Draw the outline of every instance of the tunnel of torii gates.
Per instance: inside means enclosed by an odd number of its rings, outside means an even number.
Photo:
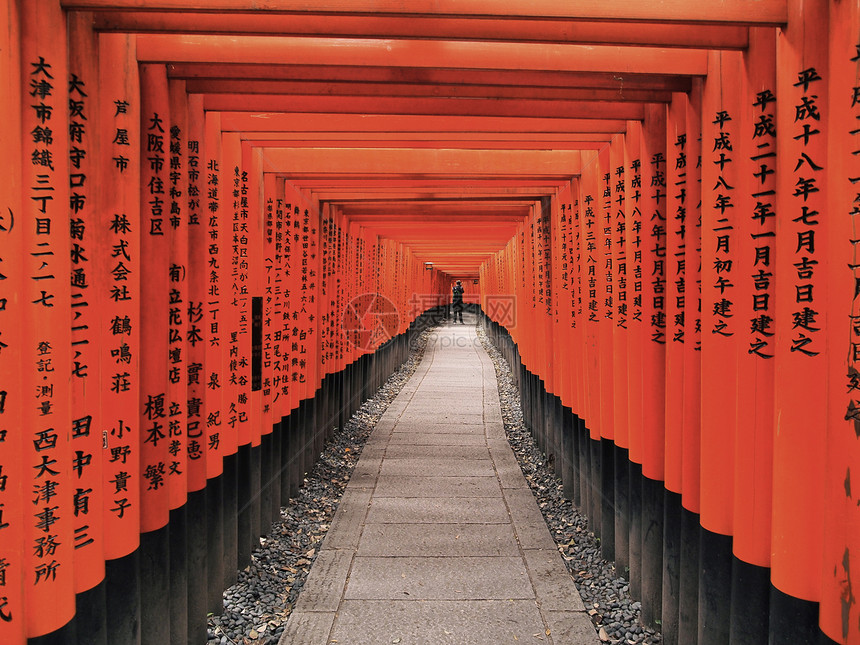
[[[529,426],[616,567],[668,643],[860,643],[860,264],[855,216],[860,212],[860,7],[856,0],[743,0],[639,2],[536,0],[3,0],[0,42],[0,282],[0,639],[1,643],[203,643],[207,612],[221,613],[221,598],[331,435],[407,356],[411,338],[450,302],[452,280],[461,279],[489,334],[513,366]]]

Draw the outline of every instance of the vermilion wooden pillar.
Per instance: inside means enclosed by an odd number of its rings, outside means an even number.
[[[281,496],[285,505],[292,493],[295,468],[293,429],[289,416],[292,409],[289,393],[288,372],[288,348],[286,336],[288,327],[288,312],[286,308],[287,270],[288,259],[285,250],[289,245],[289,233],[286,222],[288,216],[284,196],[284,183],[272,175],[274,206],[275,204],[274,261],[275,271],[273,291],[275,299],[273,326],[273,395],[274,415],[276,420],[280,419],[282,427],[281,462]]]
[[[629,439],[629,495],[630,499],[629,578],[633,597],[641,598],[642,570],[641,530],[642,526],[641,503],[641,482],[644,447],[643,424],[644,409],[643,360],[643,347],[646,340],[646,324],[643,314],[643,248],[646,239],[643,234],[644,219],[642,210],[643,194],[641,169],[642,125],[637,121],[628,121],[625,142],[625,191],[627,195],[625,211],[625,227],[627,232],[626,249],[630,279],[629,285],[628,358],[628,375],[627,382],[629,407],[627,420]]]
[[[666,149],[666,206],[665,215],[666,237],[665,273],[666,281],[666,387],[664,528],[663,553],[662,618],[661,626],[665,641],[669,643],[678,643],[678,619],[681,530],[681,502],[683,455],[684,356],[685,338],[685,308],[687,293],[686,266],[687,195],[687,141],[686,122],[687,98],[685,94],[674,93],[667,112]]]
[[[262,308],[260,361],[261,375],[261,407],[263,429],[270,428],[272,433],[270,488],[271,492],[270,513],[270,521],[275,520],[280,507],[281,487],[280,479],[281,467],[281,439],[280,416],[275,415],[273,400],[274,346],[273,338],[275,309],[276,305],[274,291],[276,274],[275,257],[275,224],[276,220],[275,195],[275,178],[270,174],[264,174],[260,177],[262,226],[262,271],[261,286]]]
[[[169,595],[163,592],[169,588],[169,486],[170,402],[168,398],[168,351],[170,296],[169,185],[169,140],[170,118],[166,70],[164,65],[145,65],[140,66],[141,108],[139,131],[141,140],[141,273],[147,277],[141,280],[141,308],[140,423],[141,469],[141,541],[142,641],[167,642],[170,638]]]
[[[695,642],[698,632],[698,607],[700,527],[699,518],[700,503],[699,470],[700,463],[701,393],[701,321],[702,314],[701,281],[701,182],[702,149],[701,134],[702,122],[701,113],[702,79],[693,80],[686,111],[687,155],[687,225],[685,239],[685,254],[686,294],[684,312],[684,398],[682,442],[682,517],[680,562],[678,643]]]
[[[630,446],[628,416],[629,401],[627,384],[628,376],[628,338],[631,321],[632,279],[633,258],[628,255],[628,232],[627,225],[628,193],[630,186],[629,171],[626,159],[626,137],[618,134],[610,143],[610,158],[611,216],[614,278],[613,291],[613,320],[614,328],[612,348],[613,362],[614,449],[613,466],[614,488],[614,557],[618,571],[628,571],[630,566],[630,544],[629,447]]]
[[[775,284],[780,276],[774,274],[776,161],[775,33],[770,30],[751,30],[750,46],[744,58],[738,119],[739,126],[737,146],[738,190],[736,226],[737,238],[734,274],[738,328],[737,420],[735,446],[735,473],[733,511],[733,552],[731,630],[732,643],[762,643],[767,637],[764,617],[768,612],[771,518],[773,415],[774,336]]]
[[[646,117],[643,124],[641,144],[642,238],[642,261],[643,293],[642,314],[646,332],[643,342],[643,360],[642,377],[648,386],[643,395],[642,557],[642,621],[652,625],[661,618],[662,580],[663,486],[665,463],[664,445],[665,407],[666,286],[666,116],[664,106],[652,105],[646,107]]]
[[[84,632],[89,643],[106,644],[106,602],[103,582],[105,574],[103,510],[105,506],[103,486],[103,441],[98,429],[103,427],[99,386],[104,376],[99,354],[105,334],[101,324],[108,308],[105,293],[108,282],[103,272],[96,270],[95,254],[104,237],[99,230],[98,206],[99,186],[98,138],[104,134],[98,123],[99,95],[98,38],[92,28],[92,14],[76,13],[69,16],[69,98],[70,226],[72,275],[71,310],[72,338],[72,448],[75,454],[91,455],[90,467],[75,473],[73,504],[77,533],[85,533],[89,536],[75,552],[77,606],[76,619],[80,643]]]
[[[235,578],[237,533],[236,460],[226,419],[228,408],[226,358],[229,337],[227,327],[227,299],[229,292],[228,256],[229,228],[225,215],[229,203],[222,177],[222,159],[220,114],[207,112],[204,121],[204,139],[202,143],[203,191],[202,205],[205,213],[206,237],[206,294],[204,319],[208,331],[204,367],[206,395],[207,505],[207,553],[209,600],[209,611],[220,612],[223,605],[221,590]]]
[[[188,505],[186,519],[190,527],[207,526],[208,497],[214,497],[217,486],[207,492],[207,471],[208,453],[207,420],[209,408],[209,396],[207,392],[206,349],[210,342],[211,335],[206,316],[208,295],[209,261],[207,228],[208,214],[206,207],[206,162],[203,154],[204,134],[204,117],[201,95],[187,95],[187,118],[184,146],[182,153],[187,171],[187,192],[180,199],[187,215],[188,237],[187,304],[186,367],[187,405],[186,428]],[[188,578],[188,638],[202,638],[206,630],[206,624],[209,566],[217,566],[207,558],[208,532],[207,538],[189,539],[187,543],[187,569],[195,574]]]
[[[189,319],[190,290],[189,233],[187,154],[188,110],[184,81],[171,80],[168,84],[170,120],[167,141],[167,160],[168,164],[166,210],[168,214],[166,231],[169,245],[169,270],[168,349],[167,353],[168,375],[167,399],[169,403],[168,424],[168,455],[167,468],[169,487],[170,535],[170,615],[171,637],[173,641],[188,640],[188,575],[186,559],[189,537],[187,512],[189,465],[188,413]]]
[[[613,448],[615,437],[614,396],[614,356],[612,352],[615,329],[615,289],[618,278],[613,253],[612,157],[610,147],[604,147],[598,154],[599,188],[596,201],[597,209],[597,232],[599,265],[598,269],[599,301],[599,334],[600,424],[601,431],[600,458],[601,540],[601,553],[606,560],[615,560],[614,537],[615,522],[614,493],[614,461]]]
[[[773,506],[771,640],[811,640],[817,637],[817,604],[821,595],[821,570],[819,555],[810,560],[808,554],[821,554],[823,545],[824,495],[826,445],[821,434],[827,419],[826,375],[828,346],[826,298],[831,261],[825,253],[829,220],[827,159],[830,113],[828,107],[828,12],[831,2],[801,2],[789,1],[789,23],[777,39],[777,80],[776,129],[778,138],[776,167],[778,224],[775,251],[776,298],[774,355],[776,360]]]
[[[820,628],[831,640],[852,645],[860,644],[860,609],[856,603],[860,545],[860,492],[857,487],[860,461],[860,433],[857,349],[860,345],[857,281],[860,277],[856,229],[860,207],[856,178],[860,176],[860,133],[856,125],[860,119],[860,102],[857,95],[858,79],[860,8],[856,3],[830,4],[829,96],[831,137],[827,162],[830,185],[828,204],[831,228],[824,254],[834,263],[828,282],[827,315],[833,337],[840,340],[831,349],[828,359],[828,417],[825,443],[827,447],[825,488],[824,545],[822,563],[822,592],[820,604]]]
[[[554,295],[552,304],[554,344],[557,354],[554,364],[554,377],[560,409],[558,420],[558,471],[562,479],[565,497],[572,500],[574,487],[573,478],[575,471],[573,464],[574,452],[572,420],[572,401],[570,395],[570,376],[573,372],[570,345],[570,330],[572,310],[571,303],[570,270],[572,262],[570,232],[570,223],[572,207],[569,184],[565,184],[556,196],[552,213],[553,265],[552,286]]]
[[[705,82],[702,111],[703,128],[702,133],[702,330],[701,524],[705,531],[702,535],[701,564],[702,574],[699,590],[699,635],[702,643],[719,643],[728,638],[730,609],[731,547],[737,389],[737,345],[744,330],[738,314],[738,294],[735,285],[741,280],[736,269],[738,236],[740,163],[739,156],[741,134],[739,130],[740,90],[737,83],[742,63],[740,55],[732,52],[710,54],[709,74]]]
[[[0,131],[0,145],[5,152],[0,158],[0,171],[6,179],[0,189],[0,273],[4,276],[8,291],[0,299],[0,371],[5,374],[14,374],[29,353],[24,347],[24,310],[27,304],[23,296],[26,274],[23,261],[25,250],[25,230],[22,189],[23,143],[27,141],[26,135],[22,136],[22,103],[19,97],[22,87],[23,70],[21,66],[19,3],[11,2],[0,8],[0,95],[0,117],[6,125]],[[5,583],[0,590],[0,640],[15,644],[25,642],[27,621],[23,590],[25,573],[24,524],[26,520],[22,511],[25,503],[24,482],[29,475],[25,466],[17,456],[23,454],[25,438],[16,430],[21,427],[25,404],[23,385],[19,379],[3,379],[0,412],[0,435],[4,449],[0,462],[0,505],[2,509],[0,558],[7,563]]]
[[[189,261],[188,171],[187,166],[188,108],[184,82],[170,80],[169,89],[170,128],[168,132],[168,155],[169,171],[167,177],[167,229],[169,244],[169,266],[168,397],[171,407],[169,419],[169,503],[171,511],[180,508],[186,503],[188,488],[188,441],[187,432],[188,404],[189,326],[189,275],[192,268]]]
[[[22,498],[6,511],[6,517],[23,515],[23,582],[28,638],[52,634],[51,640],[62,640],[59,629],[68,624],[75,612],[74,573],[75,520],[71,504],[77,472],[90,467],[91,456],[82,452],[75,462],[68,429],[71,425],[69,381],[71,377],[70,266],[68,227],[69,166],[66,136],[69,127],[68,106],[68,69],[66,20],[57,3],[47,0],[20,4],[20,86],[13,95],[21,101],[22,204],[15,218],[22,231],[21,257],[9,259],[21,263],[24,274],[20,298],[21,326],[21,425],[9,431],[22,433],[19,458],[23,464]],[[6,227],[11,226],[13,213],[5,212]]]
[[[262,199],[263,162],[260,149],[247,147],[243,148],[244,196],[243,206],[247,214],[248,258],[248,329],[245,338],[248,366],[248,379],[245,387],[249,402],[249,416],[252,444],[260,453],[260,464],[258,494],[255,506],[257,517],[257,536],[268,534],[272,523],[271,505],[272,501],[271,483],[272,425],[265,415],[263,409],[262,384],[262,330],[263,318],[262,307],[264,271],[263,239],[264,229]]]
[[[237,568],[244,568],[250,562],[251,544],[251,487],[252,483],[249,422],[247,400],[242,395],[240,380],[246,377],[245,367],[241,363],[244,356],[240,340],[240,322],[245,310],[247,293],[240,300],[240,255],[247,252],[247,237],[245,244],[240,244],[241,214],[241,143],[238,133],[227,132],[221,134],[221,160],[219,178],[221,193],[220,226],[223,233],[221,249],[223,270],[222,315],[224,346],[224,418],[222,433],[226,458],[235,454],[237,507],[236,546]],[[228,586],[235,581],[237,573],[225,565],[225,582]],[[225,552],[229,548],[225,541]],[[227,479],[224,486],[229,487]]]
[[[528,282],[530,294],[530,305],[528,310],[530,370],[533,378],[531,428],[539,448],[547,454],[544,420],[542,391],[543,387],[543,350],[535,339],[541,332],[543,319],[542,304],[543,275],[540,257],[542,253],[542,242],[539,230],[541,209],[540,202],[532,202],[528,224],[527,249]]]
[[[599,396],[600,392],[599,359],[597,348],[599,333],[599,300],[598,273],[600,252],[598,242],[598,222],[597,209],[599,170],[597,154],[583,154],[583,167],[580,182],[580,233],[582,240],[581,267],[583,295],[583,330],[582,334],[584,418],[586,432],[583,436],[582,450],[586,475],[584,509],[597,534],[601,528],[599,490],[594,488],[598,476],[597,463],[597,447],[600,436]]]
[[[97,269],[107,285],[104,296],[108,302],[101,324],[105,336],[100,348],[100,363],[104,371],[100,387],[101,406],[104,427],[107,432],[106,453],[103,464],[104,508],[104,543],[106,566],[107,625],[110,637],[134,643],[140,639],[140,594],[139,579],[141,431],[138,415],[139,408],[141,344],[141,241],[140,195],[141,157],[140,119],[141,111],[139,78],[133,37],[117,34],[101,34],[99,38],[99,124],[103,129],[99,141],[98,156],[100,185],[99,203],[107,217],[100,225],[100,239],[109,252],[96,254]]]

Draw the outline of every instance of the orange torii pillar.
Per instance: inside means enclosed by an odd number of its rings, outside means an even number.
[[[286,362],[287,348],[285,337],[287,311],[285,307],[285,291],[286,255],[284,250],[288,244],[285,220],[285,208],[283,182],[278,180],[274,175],[266,174],[264,181],[265,196],[271,195],[274,203],[274,243],[273,256],[274,274],[272,291],[274,300],[272,327],[272,399],[274,418],[279,423],[281,437],[280,450],[280,480],[282,501],[285,502],[296,493],[292,488],[294,480],[293,474],[295,470],[295,455],[290,434],[291,429],[289,417],[291,409],[287,377],[288,371]]]
[[[141,301],[147,305],[141,307],[141,337],[139,419],[141,511],[141,639],[146,642],[170,642],[169,597],[163,590],[169,588],[169,451],[170,403],[167,399],[168,378],[169,286],[170,245],[168,237],[169,217],[168,186],[170,117],[166,71],[164,65],[140,65],[141,107],[139,130],[141,163],[141,216],[140,231],[141,274]]]
[[[826,307],[829,273],[843,269],[826,254],[830,222],[840,215],[828,213],[829,90],[831,82],[828,65],[829,7],[833,4],[823,0],[802,2],[788,1],[789,23],[777,40],[776,130],[778,138],[776,164],[776,210],[779,221],[776,238],[774,268],[776,278],[773,351],[778,368],[774,377],[775,404],[773,452],[773,484],[770,634],[772,642],[811,642],[818,637],[818,604],[821,599],[825,509],[824,505],[827,441],[827,374],[828,350],[844,356],[845,345],[828,346],[830,336],[837,334],[836,327],[828,334],[829,319]]]
[[[240,551],[240,567],[245,568],[243,562],[249,563],[251,554],[258,544],[261,510],[261,479],[262,457],[260,449],[261,432],[251,389],[252,335],[252,300],[255,281],[254,274],[259,271],[262,252],[260,245],[262,241],[258,211],[251,217],[250,198],[251,189],[249,148],[238,143],[238,162],[232,171],[233,176],[232,183],[234,210],[232,237],[234,290],[232,302],[237,306],[236,346],[238,350],[236,380],[237,394],[236,405],[238,416],[240,455],[240,464],[248,464],[248,497],[244,502],[240,496],[240,507],[248,508],[247,543],[247,553]],[[243,525],[240,520],[240,549],[245,548],[242,538]],[[246,446],[247,458],[243,455],[242,446]]]
[[[274,179],[270,174],[264,174],[260,166],[259,190],[260,210],[262,217],[262,270],[259,287],[260,299],[258,312],[255,308],[254,314],[260,316],[259,328],[255,327],[255,333],[259,334],[259,355],[252,357],[259,362],[259,384],[261,396],[263,430],[271,427],[271,434],[268,447],[263,449],[264,458],[268,457],[269,476],[263,483],[269,487],[269,522],[276,521],[282,504],[281,499],[281,431],[280,416],[275,415],[274,395],[272,387],[274,368],[273,320],[275,309],[274,283],[275,277],[275,222]],[[252,376],[255,367],[252,363]]]
[[[860,567],[860,492],[858,481],[860,458],[860,380],[860,305],[857,288],[860,272],[858,257],[857,217],[860,213],[860,190],[857,185],[860,174],[860,129],[860,106],[858,64],[860,57],[860,7],[855,3],[831,4],[829,65],[830,73],[830,124],[833,135],[828,146],[827,168],[830,175],[828,210],[831,230],[824,253],[834,263],[828,284],[827,313],[834,336],[840,342],[828,356],[828,402],[826,472],[824,495],[825,504],[822,591],[819,620],[821,630],[832,640],[853,645],[860,643],[860,609],[856,584]]]
[[[226,283],[221,297],[224,310],[226,362],[225,367],[225,415],[222,440],[227,440],[226,454],[235,454],[236,463],[237,527],[237,568],[242,569],[250,563],[253,536],[252,525],[252,506],[254,474],[252,459],[249,411],[242,382],[246,377],[245,361],[247,357],[240,339],[244,317],[247,323],[247,294],[242,292],[247,283],[241,279],[247,272],[240,265],[247,254],[247,238],[242,242],[241,186],[242,182],[242,159],[241,142],[238,133],[221,133],[222,141],[220,179],[222,194],[221,225],[226,234],[222,239],[225,262],[222,272]]]
[[[584,153],[579,198],[581,205],[580,227],[582,240],[581,268],[583,295],[583,343],[582,347],[584,384],[583,396],[584,400],[583,420],[586,432],[583,436],[581,448],[584,459],[585,487],[585,498],[583,504],[586,513],[591,519],[596,534],[600,532],[601,523],[600,516],[601,504],[600,493],[596,487],[600,456],[599,379],[599,356],[597,347],[599,331],[599,286],[598,275],[600,251],[597,232],[599,228],[598,198],[599,184],[599,171],[597,155]]]
[[[737,316],[737,397],[733,515],[733,548],[730,637],[733,643],[754,643],[767,641],[766,617],[768,613],[771,521],[774,360],[772,322],[775,304],[774,250],[776,222],[775,200],[777,131],[775,127],[776,101],[776,35],[773,30],[750,30],[750,46],[744,56],[742,75],[730,80],[740,88],[740,101],[737,107],[738,136],[735,140],[737,179],[735,262],[732,274]]]
[[[101,34],[99,38],[99,124],[103,131],[98,142],[99,177],[102,184],[99,193],[100,207],[106,215],[99,232],[110,252],[97,254],[97,269],[105,285],[108,307],[101,325],[104,336],[100,348],[100,362],[104,370],[101,386],[102,421],[107,432],[107,451],[103,465],[107,632],[118,641],[135,642],[140,636],[139,546],[140,542],[140,424],[138,418],[141,348],[141,308],[140,125],[141,103],[134,37],[117,34]]]
[[[642,352],[642,378],[649,388],[643,395],[642,518],[642,622],[653,625],[661,618],[664,492],[663,484],[665,468],[664,439],[665,414],[666,276],[666,111],[664,106],[651,105],[646,107],[641,143],[641,185],[642,196],[640,208],[642,215],[642,314],[645,331]]]
[[[685,341],[685,307],[687,294],[686,257],[688,160],[687,153],[687,94],[675,93],[668,108],[666,135],[666,204],[665,217],[666,239],[665,267],[666,285],[666,378],[665,467],[662,608],[661,630],[667,644],[678,644],[678,621],[680,594],[681,505],[683,452],[684,377]],[[692,181],[696,178],[694,160],[691,173]]]
[[[185,208],[188,230],[187,304],[184,311],[187,318],[186,382],[187,386],[187,416],[186,420],[188,501],[186,522],[192,527],[207,527],[207,539],[190,539],[187,543],[187,568],[193,575],[188,576],[188,638],[203,638],[206,632],[205,616],[208,612],[209,568],[217,565],[207,557],[209,541],[207,522],[207,511],[210,498],[218,488],[208,489],[208,466],[210,459],[207,431],[207,417],[210,402],[206,379],[206,353],[211,335],[206,319],[209,261],[207,228],[208,214],[205,201],[204,118],[201,95],[187,96],[187,121],[184,136],[184,146],[179,145],[184,166],[187,170],[187,190],[185,195],[179,197],[181,207]]]
[[[563,482],[565,498],[573,500],[575,496],[577,470],[575,463],[576,455],[574,445],[574,403],[571,396],[573,371],[571,364],[574,357],[571,347],[571,334],[573,318],[574,292],[571,282],[573,260],[572,249],[572,224],[573,210],[569,182],[558,193],[556,207],[553,212],[553,230],[555,242],[553,252],[555,259],[553,277],[555,324],[554,336],[557,340],[557,351],[563,359],[555,362],[561,407],[561,435],[560,456],[562,463],[561,477]],[[481,290],[485,288],[481,277]]]
[[[613,329],[612,342],[613,370],[613,416],[614,428],[612,469],[613,473],[614,559],[622,572],[630,566],[629,428],[627,421],[627,411],[629,406],[627,382],[627,355],[630,314],[631,274],[629,270],[632,258],[627,256],[627,198],[629,185],[624,135],[616,135],[610,143],[610,163],[609,168],[611,201],[609,208],[611,215],[610,219],[613,269],[612,314]]]
[[[822,589],[819,622],[822,631],[833,640],[854,645],[860,642],[860,608],[857,603],[854,581],[858,580],[860,545],[860,494],[857,487],[860,451],[860,374],[857,367],[860,360],[860,305],[857,288],[860,278],[858,259],[857,217],[860,213],[860,191],[857,186],[860,175],[860,130],[856,127],[860,119],[860,80],[857,63],[860,58],[860,7],[855,3],[844,3],[830,8],[830,122],[832,134],[827,162],[830,179],[829,209],[831,226],[825,254],[833,263],[827,302],[827,315],[839,343],[828,356],[827,474],[824,489],[825,503]]]
[[[87,534],[75,551],[75,591],[77,595],[75,620],[79,639],[88,638],[95,644],[105,642],[107,625],[105,589],[104,518],[102,514],[105,504],[103,481],[102,436],[97,430],[104,427],[99,388],[104,372],[100,363],[99,348],[106,330],[102,328],[107,302],[105,288],[108,283],[103,272],[95,270],[96,241],[99,237],[98,198],[98,139],[102,134],[98,125],[99,92],[98,38],[91,28],[86,14],[74,14],[69,17],[69,144],[70,226],[72,273],[71,311],[72,329],[72,427],[71,438],[73,454],[92,455],[89,467],[75,473],[72,501],[76,535]]]
[[[0,299],[0,369],[4,375],[16,373],[29,353],[24,348],[24,310],[28,305],[22,296],[28,277],[24,266],[25,240],[21,168],[27,134],[22,125],[22,113],[27,109],[19,97],[23,87],[21,80],[30,74],[21,65],[20,20],[18,3],[4,3],[0,17],[0,80],[2,95],[0,99],[0,115],[5,125],[0,131],[0,144],[5,152],[0,158],[0,170],[6,179],[0,192],[0,273],[8,290]],[[4,379],[0,388],[0,445],[3,449],[0,459],[0,558],[5,565],[3,583],[0,587],[0,640],[16,644],[24,642],[27,636],[27,623],[24,602],[24,496],[23,482],[28,469],[18,456],[23,454],[25,438],[15,430],[21,427],[25,405],[23,384],[20,379]]]
[[[614,454],[615,429],[614,406],[614,357],[613,352],[615,327],[614,323],[615,313],[614,287],[617,280],[617,270],[614,264],[613,247],[612,172],[612,147],[604,147],[598,154],[598,192],[596,196],[597,218],[596,224],[598,245],[596,252],[598,257],[598,357],[600,397],[600,427],[599,484],[601,503],[600,524],[601,553],[606,560],[615,560],[615,535]]]
[[[678,643],[696,642],[698,631],[698,604],[700,531],[699,512],[700,508],[699,475],[700,452],[701,316],[701,187],[699,180],[702,153],[701,130],[702,124],[701,113],[702,79],[694,79],[686,111],[687,183],[687,222],[685,238],[685,275],[686,293],[684,311],[684,399],[682,441],[682,495],[679,581]]]
[[[629,275],[628,330],[627,365],[628,413],[627,420],[629,444],[628,480],[629,504],[629,575],[631,595],[640,599],[642,591],[642,494],[641,483],[644,446],[643,441],[643,384],[642,380],[643,348],[646,341],[646,322],[643,315],[643,284],[644,278],[643,255],[644,245],[642,208],[643,204],[641,144],[642,123],[638,121],[628,121],[625,142],[625,227],[627,235],[625,248]]]
[[[280,401],[279,382],[279,342],[275,338],[280,310],[280,304],[277,290],[279,267],[279,260],[276,248],[276,239],[278,231],[278,214],[275,177],[270,173],[264,173],[261,179],[263,222],[263,306],[262,348],[262,393],[264,405],[264,414],[273,426],[273,479],[272,504],[279,506],[288,499],[283,497],[286,461],[283,452],[283,428],[279,405]]]
[[[281,361],[282,369],[281,384],[285,414],[288,423],[287,434],[287,446],[290,455],[289,492],[292,497],[299,491],[304,471],[302,429],[302,410],[298,396],[298,385],[292,381],[292,360],[296,353],[292,348],[292,329],[296,326],[293,317],[295,310],[293,303],[297,302],[298,292],[296,282],[299,263],[292,250],[298,246],[294,239],[294,226],[295,216],[293,195],[284,180],[279,179],[277,189],[282,201],[283,241],[282,255],[283,303],[282,307],[283,319],[280,325],[283,329],[281,343]]]
[[[742,58],[738,52],[712,52],[709,57],[709,73],[704,85],[702,113],[702,306],[703,310],[702,341],[701,516],[701,574],[699,590],[699,642],[705,644],[726,642],[729,632],[731,577],[731,550],[736,414],[738,340],[745,326],[738,315],[737,270],[738,219],[741,199],[739,150],[742,137],[739,127],[740,93],[737,81],[742,70]]]
[[[226,311],[228,307],[229,228],[224,215],[228,207],[224,184],[221,180],[222,156],[220,115],[208,111],[205,115],[202,147],[204,202],[207,244],[205,317],[207,331],[204,368],[207,456],[207,575],[209,587],[209,611],[219,611],[223,603],[221,589],[235,581],[237,565],[237,477],[235,451],[227,429],[227,384],[226,359],[228,336]]]
[[[20,89],[12,95],[21,100],[22,176],[22,205],[17,214],[6,212],[7,226],[20,225],[22,245],[9,260],[23,264],[23,288],[12,309],[21,328],[20,400],[11,403],[22,410],[20,427],[10,428],[9,434],[21,433],[18,456],[9,456],[4,461],[21,460],[20,480],[4,483],[21,492],[4,511],[3,526],[22,522],[23,552],[15,566],[22,577],[8,581],[23,588],[23,606],[19,605],[18,617],[24,620],[28,638],[50,635],[57,640],[58,630],[74,628],[70,621],[75,613],[74,562],[76,520],[71,503],[78,474],[90,468],[92,458],[82,450],[77,459],[69,438],[72,418],[68,382],[71,377],[70,282],[69,230],[69,161],[65,136],[69,128],[67,38],[65,17],[53,1],[21,3]],[[74,641],[74,633],[66,630],[65,636]]]
[[[168,359],[168,460],[170,543],[170,625],[172,642],[188,638],[188,572],[187,568],[188,540],[187,504],[189,483],[188,394],[188,344],[190,284],[190,273],[200,269],[189,264],[189,218],[185,201],[188,190],[188,179],[186,161],[186,145],[188,110],[184,81],[171,80],[168,84],[168,94],[170,118],[166,141],[167,163],[168,168],[166,184],[166,233],[169,245],[169,258]]]

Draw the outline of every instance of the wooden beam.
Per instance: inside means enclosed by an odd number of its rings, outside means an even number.
[[[270,148],[263,151],[264,171],[276,171],[286,174],[306,175],[391,174],[400,176],[417,175],[426,177],[434,174],[458,176],[507,175],[518,175],[570,177],[580,172],[580,153],[576,151],[497,151],[441,150],[362,149],[358,148],[326,149],[302,148],[293,149],[281,148]]]
[[[480,116],[580,119],[595,119],[640,120],[644,118],[644,106],[639,103],[599,101],[587,102],[539,101],[527,99],[508,99],[486,100],[420,97],[314,96],[247,95],[235,94],[206,94],[204,98],[204,109],[211,111],[226,111],[319,112],[332,114],[423,115],[450,116]]]
[[[565,143],[596,142],[601,143],[609,141],[612,136],[606,133],[530,133],[508,132],[451,132],[445,131],[423,132],[404,132],[400,131],[378,132],[347,132],[301,131],[290,132],[278,131],[241,131],[240,138],[249,141],[289,141],[291,146],[296,142],[311,140],[323,143],[332,141],[347,142],[358,142],[365,141],[374,143],[397,142],[408,139],[415,142],[426,142],[430,143],[454,139],[476,143],[510,142],[515,145],[529,143],[543,144],[546,148]]]
[[[300,36],[335,36],[357,38],[412,38],[431,39],[627,45],[732,49],[742,49],[748,46],[748,29],[742,26],[717,24],[680,25],[668,23],[637,23],[582,21],[573,19],[453,17],[424,16],[420,19],[404,16],[378,15],[285,14],[233,12],[229,13],[190,13],[139,11],[108,11],[95,14],[94,25],[96,30],[143,33],[189,33]]]
[[[522,174],[518,175],[475,178],[454,177],[448,178],[438,176],[430,178],[426,177],[407,179],[393,175],[368,175],[357,177],[306,177],[300,178],[275,171],[274,174],[285,179],[301,189],[311,190],[326,189],[362,189],[381,188],[391,190],[409,190],[418,189],[446,191],[471,188],[475,189],[498,190],[517,188],[532,188],[537,191],[558,190],[563,186],[563,181],[549,181],[545,178],[538,178]]]
[[[433,149],[437,148],[483,150],[600,150],[608,145],[608,138],[604,141],[575,141],[559,142],[549,145],[541,142],[495,141],[484,142],[449,140],[427,141],[394,140],[382,142],[370,140],[348,140],[320,141],[315,139],[290,141],[290,147],[307,148],[321,148],[330,147],[334,148],[349,147],[369,148],[376,147],[387,147],[411,149]],[[257,147],[283,147],[283,140],[274,139],[270,140],[242,136],[243,140]]]
[[[665,74],[644,74],[609,72],[577,72],[550,70],[543,71],[442,69],[377,66],[288,65],[241,63],[176,63],[168,64],[168,75],[172,78],[186,79],[225,79],[314,81],[443,85],[497,85],[521,87],[543,87],[611,89],[615,90],[636,89],[676,92],[689,92],[691,88],[690,78]]]
[[[342,136],[338,133],[289,133],[267,132],[243,132],[239,134],[243,142],[255,147],[283,147],[287,140],[290,147],[360,147],[435,148],[476,149],[521,149],[544,150],[554,149],[575,150],[587,149],[598,150],[609,144],[611,136],[606,134],[595,134],[571,135],[561,139],[551,139],[544,135],[537,139],[531,139],[527,137],[507,137],[501,133],[491,138],[487,136],[480,138],[464,135],[461,139],[450,132],[447,139],[444,133],[438,135],[425,133],[418,139],[414,133],[383,133],[388,136],[369,136],[364,133],[355,133],[351,136]]]
[[[546,18],[606,21],[711,23],[782,25],[787,21],[786,0],[720,0],[712,2],[691,2],[687,0],[663,0],[659,2],[643,2],[639,0],[617,0],[611,3],[604,0],[532,0],[525,2],[518,0],[383,0],[145,0],[69,0],[61,0],[62,7],[80,9],[109,9],[120,8],[194,12],[259,12],[264,13],[341,14],[352,15],[381,14],[417,17],[448,16]]]
[[[450,69],[525,70],[551,70],[618,73],[644,73],[703,76],[707,73],[707,49],[688,49],[681,56],[677,50],[661,48],[469,41],[428,41],[424,40],[246,36],[239,38],[223,35],[176,35],[146,34],[137,37],[138,61],[169,63],[187,62],[208,63],[227,63],[345,65]]]
[[[413,97],[510,99],[528,98],[532,100],[642,102],[658,102],[669,103],[672,93],[667,91],[620,88],[559,88],[489,85],[441,84],[403,84],[360,82],[254,80],[236,79],[207,79],[186,81],[186,90],[190,93],[213,94],[255,94],[321,96]]]
[[[433,199],[454,199],[462,200],[475,199],[487,199],[511,197],[520,198],[532,202],[555,192],[555,187],[549,186],[537,188],[529,187],[500,187],[493,190],[468,186],[448,189],[410,189],[371,187],[357,189],[352,187],[312,189],[311,193],[316,200],[334,204],[386,200],[395,200],[399,202]]]
[[[626,131],[627,123],[620,119],[560,119],[526,118],[418,115],[376,115],[304,113],[249,112],[222,111],[221,118],[222,132],[241,132],[265,129],[275,131],[382,132],[392,131],[425,133],[440,130],[448,132],[477,132],[490,133],[507,132],[530,133],[617,133]]]

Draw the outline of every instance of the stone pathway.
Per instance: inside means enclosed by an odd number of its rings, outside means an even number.
[[[570,645],[599,643],[576,589],[504,435],[494,367],[477,338],[473,317],[467,316],[467,323],[442,326],[431,335],[422,363],[377,424],[364,449],[306,583],[281,638],[280,645],[375,644],[490,645],[539,642]]]

